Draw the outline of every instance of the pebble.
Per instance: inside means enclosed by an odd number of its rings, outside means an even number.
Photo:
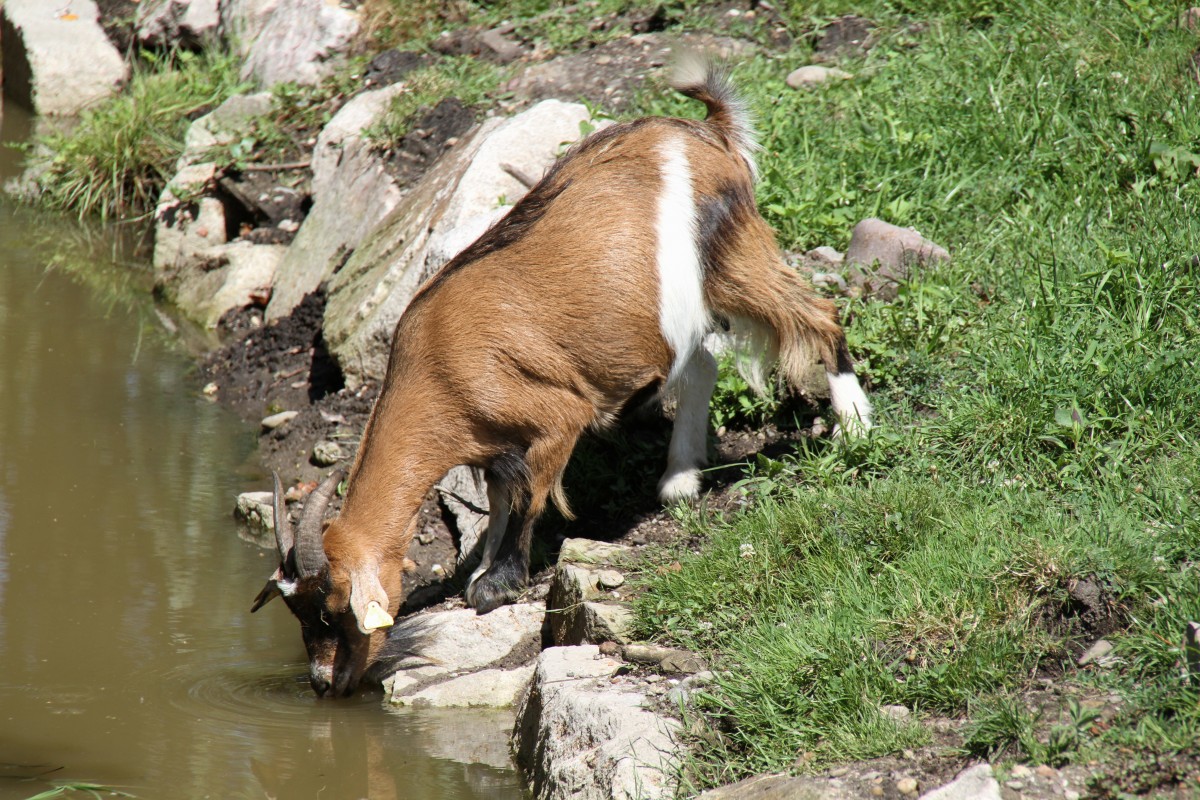
[[[882,715],[898,723],[907,722],[911,716],[911,710],[905,706],[901,705],[885,705],[880,708]]]
[[[1037,767],[1035,771],[1038,776],[1044,778],[1054,778],[1058,777],[1058,771],[1046,764],[1042,764]]]
[[[219,390],[218,384],[214,382],[210,382],[203,387],[202,392],[206,397],[211,397],[217,394]]]
[[[1085,666],[1092,663],[1099,662],[1113,650],[1113,645],[1108,641],[1104,639],[1099,639],[1086,651],[1080,656],[1077,662],[1079,666]]]
[[[1024,779],[1029,777],[1033,774],[1031,769],[1025,765],[1018,764],[1013,766],[1010,772],[1011,777],[1017,779]]]
[[[916,795],[918,788],[918,783],[913,777],[905,777],[896,782],[896,787],[899,792],[904,795]]]
[[[332,466],[345,458],[345,455],[338,443],[326,440],[318,441],[314,446],[311,457],[311,462],[317,466],[323,467]]]
[[[267,430],[274,430],[286,424],[299,415],[299,411],[284,411],[268,416],[261,421],[261,426]]]
[[[853,77],[852,75],[836,68],[832,68],[815,65],[809,65],[798,68],[787,76],[786,82],[789,87],[794,89],[811,88],[828,82],[835,79],[845,80]]]
[[[621,586],[625,581],[624,576],[619,572],[615,570],[601,570],[596,575],[599,586],[604,589],[614,589]]]

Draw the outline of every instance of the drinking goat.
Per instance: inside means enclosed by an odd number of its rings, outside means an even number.
[[[838,435],[868,429],[870,406],[855,375],[834,307],[782,261],[771,229],[757,212],[754,196],[756,142],[747,111],[722,67],[696,58],[677,69],[673,87],[708,107],[705,121],[650,117],[605,128],[572,147],[503,219],[434,275],[415,296],[395,328],[387,372],[351,471],[341,513],[322,530],[323,512],[336,487],[336,474],[312,493],[293,538],[276,484],[276,518],[281,565],[254,603],[254,610],[279,593],[301,622],[316,694],[351,694],[381,646],[402,598],[402,572],[420,504],[431,486],[457,464],[483,469],[491,511],[481,564],[470,577],[465,600],[481,614],[513,600],[527,583],[532,526],[551,500],[569,518],[561,476],[582,433],[611,425],[626,407],[666,387],[678,394],[678,407],[659,494],[666,503],[696,496],[705,459],[708,407],[718,371],[702,340],[717,325],[728,327],[755,359],[746,376],[762,390],[764,370],[773,360],[792,387],[815,359],[826,365]]]

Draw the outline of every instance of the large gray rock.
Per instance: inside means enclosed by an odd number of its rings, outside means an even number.
[[[330,281],[325,318],[325,337],[351,388],[385,373],[392,330],[417,288],[440,267],[448,251],[442,245],[431,255],[431,242],[445,242],[451,232],[499,205],[501,199],[511,202],[525,194],[526,187],[503,167],[508,164],[521,174],[540,177],[553,162],[562,145],[580,137],[580,123],[591,116],[584,105],[546,101],[508,120],[489,119],[471,136],[444,155],[364,241]]]
[[[6,0],[0,7],[0,39],[2,43],[2,68],[5,92],[10,98],[42,115],[73,115],[113,94],[128,76],[128,67],[99,24],[99,10],[94,0],[75,0],[66,4],[41,0]]]
[[[218,7],[219,18],[218,35],[224,40],[231,50],[244,60],[254,43],[260,35],[279,4],[280,0],[219,0]]]
[[[612,601],[612,591],[604,586],[605,572],[590,570],[574,564],[564,563],[560,557],[547,599],[548,620],[553,641],[558,646],[602,643],[612,641],[624,644],[630,639],[628,633],[632,623],[632,613],[622,604]],[[609,577],[608,583],[615,582]]]
[[[510,707],[528,680],[531,669],[528,664],[538,650],[545,609],[539,604],[515,604],[502,607],[486,615],[478,615],[474,610],[464,609],[416,614],[399,620],[388,636],[388,653],[398,657],[393,675],[383,682],[391,703],[399,706],[434,707]]]
[[[611,681],[622,663],[599,654],[596,646],[550,647],[540,655],[532,683],[518,710],[513,743],[516,760],[537,800],[625,800],[673,797],[673,778],[679,765],[678,722],[646,710],[646,696],[632,687],[622,691]]]
[[[136,34],[138,42],[145,46],[158,47],[182,44],[197,46],[216,36],[219,22],[218,0],[143,0],[138,9],[136,19]]]
[[[853,230],[851,240],[845,255],[845,263],[852,266],[850,280],[868,294],[887,300],[896,298],[899,284],[909,278],[913,266],[939,260],[948,260],[950,256],[945,249],[924,237],[912,228],[903,228],[875,218],[868,218],[858,223]]]
[[[383,155],[375,150],[362,132],[383,115],[393,98],[407,90],[401,82],[375,91],[363,92],[348,102],[324,128],[318,137],[312,156],[312,184],[313,204],[281,266],[266,315],[269,320],[285,317],[311,292],[330,277],[360,243],[399,202],[402,192],[385,167]]]
[[[232,20],[225,28],[238,40],[236,46],[246,55],[241,77],[256,80],[265,88],[286,82],[314,84],[333,72],[340,64],[359,29],[359,22],[357,13],[325,0],[278,0],[266,11],[267,3],[239,3],[243,11],[242,15],[222,13],[222,22]],[[251,39],[251,33],[261,22],[261,27]]]
[[[459,537],[459,563],[461,567],[472,568],[480,555],[477,551],[487,527],[489,505],[486,492],[486,481],[481,470],[459,465],[453,469],[436,485],[441,492],[442,502],[453,517]]]
[[[197,253],[227,241],[225,206],[211,194],[216,178],[216,165],[209,163],[187,165],[176,174],[164,189],[155,211],[155,243],[152,261],[156,274],[156,282],[165,286],[178,285],[184,272],[195,265]]]

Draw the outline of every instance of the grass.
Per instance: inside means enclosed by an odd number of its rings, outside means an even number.
[[[761,55],[735,72],[759,112],[764,149],[759,203],[788,249],[845,245],[853,223],[871,215],[916,228],[953,251],[953,262],[924,270],[892,302],[842,301],[849,338],[878,410],[878,428],[867,440],[843,445],[815,441],[778,460],[758,458],[742,483],[755,502],[731,518],[692,514],[687,524],[708,543],[698,553],[663,553],[684,569],[646,574],[648,590],[637,608],[641,634],[702,651],[721,669],[719,682],[697,709],[702,730],[688,778],[696,787],[718,784],[758,771],[789,769],[800,753],[812,753],[808,768],[891,753],[929,741],[921,725],[896,725],[878,711],[888,703],[967,720],[965,752],[1001,760],[1101,763],[1093,791],[1104,797],[1154,789],[1199,774],[1200,694],[1178,668],[1184,624],[1200,617],[1197,408],[1200,310],[1200,154],[1199,84],[1192,58],[1200,39],[1175,27],[1178,8],[1135,2],[926,2],[806,3],[792,8],[796,27],[852,11],[878,23],[876,48],[839,61],[856,78],[806,93],[785,89],[782,78],[807,56],[803,42],[787,59]],[[1022,706],[1022,696],[1042,674],[1061,675],[1072,694],[1117,693],[1126,700],[1115,720],[1098,727],[1082,704],[1045,719]],[[1084,617],[1069,594],[1079,580],[1102,587],[1106,631]],[[1102,633],[1116,645],[1111,667],[1078,669],[1077,653]],[[692,103],[646,94],[646,109],[695,116]],[[740,394],[735,386],[714,411],[716,425]]]
[[[466,56],[442,58],[432,65],[415,71],[404,79],[406,90],[394,98],[384,115],[366,130],[366,135],[378,146],[385,149],[396,147],[423,113],[427,113],[443,99],[456,96],[466,107],[478,106],[495,89],[501,80],[501,70],[488,62]]]
[[[183,151],[183,141],[191,118],[210,110],[243,87],[237,76],[237,66],[231,57],[215,53],[200,55],[183,52],[139,61],[127,90],[81,115],[78,125],[70,130],[49,133],[37,143],[37,149],[44,149],[54,154],[39,173],[40,201],[50,207],[72,212],[82,217],[95,215],[105,219],[142,215],[153,209],[166,182],[173,176],[176,161]]]

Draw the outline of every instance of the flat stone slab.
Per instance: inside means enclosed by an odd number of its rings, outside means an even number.
[[[2,66],[5,91],[12,99],[42,115],[73,115],[111,95],[128,76],[128,68],[118,51],[108,39],[99,23],[99,10],[94,0],[75,0],[67,4],[45,0],[6,0],[0,7],[0,38],[3,42]]]
[[[674,797],[673,777],[678,769],[680,747],[675,737],[680,723],[646,709],[646,695],[632,688],[623,691],[611,683],[622,662],[601,655],[597,646],[550,647],[540,655],[530,688],[518,710],[513,743],[516,760],[537,800],[626,800]]]

